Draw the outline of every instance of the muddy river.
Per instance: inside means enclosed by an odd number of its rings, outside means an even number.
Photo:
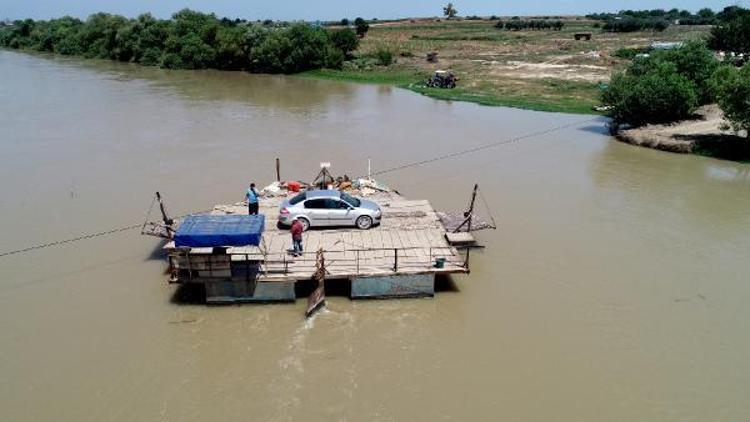
[[[411,198],[425,198],[444,211],[464,209],[473,183],[478,181],[500,228],[477,235],[487,249],[472,255],[472,274],[458,277],[433,299],[352,302],[344,297],[330,297],[327,310],[305,323],[303,299],[288,305],[209,307],[182,302],[167,281],[157,239],[140,236],[136,230],[0,258],[0,419],[10,421],[360,420],[693,421],[750,419],[750,305],[750,165],[677,155],[623,145],[605,135],[603,120],[587,116],[543,113],[438,101],[395,88],[238,73],[175,71],[0,51],[0,252],[142,222],[154,191],[162,191],[174,215],[241,199],[250,180],[262,185],[274,178],[274,159],[280,156],[283,178],[312,179],[321,161],[330,161],[335,173],[363,174],[369,157],[374,171],[559,127],[558,131],[383,175],[381,179]]]

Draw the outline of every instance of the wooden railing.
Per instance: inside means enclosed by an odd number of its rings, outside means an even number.
[[[459,268],[468,270],[468,254],[465,258],[456,254],[455,248],[446,246],[426,248],[413,247],[355,249],[324,251],[328,273],[354,275],[373,273],[388,273],[411,272],[441,268]],[[232,277],[232,270],[243,269],[247,278],[256,273],[264,275],[282,274],[286,275],[296,272],[313,272],[317,259],[317,251],[301,252],[296,258],[290,254],[239,253],[211,254],[191,254],[188,249],[169,257],[174,280],[180,269],[191,280],[196,277]]]
[[[326,267],[330,273],[349,273],[358,274],[376,271],[381,272],[388,271],[396,273],[402,271],[407,273],[411,270],[436,268],[442,266],[467,268],[468,263],[466,259],[456,255],[454,247],[446,247],[423,248],[415,247],[403,247],[401,248],[379,248],[324,251],[326,259]],[[313,267],[316,260],[316,252],[303,252],[298,256],[278,255],[276,259],[267,254],[261,264],[262,274],[277,273],[287,274],[294,271],[294,267]]]

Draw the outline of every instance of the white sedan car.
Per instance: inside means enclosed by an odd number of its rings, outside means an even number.
[[[279,224],[286,226],[290,226],[295,218],[299,218],[305,230],[311,227],[352,226],[365,230],[380,223],[382,212],[380,207],[376,202],[358,198],[337,190],[309,190],[282,202],[279,213]]]

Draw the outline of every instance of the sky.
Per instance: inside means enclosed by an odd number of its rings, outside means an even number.
[[[298,0],[76,0],[0,0],[0,19],[18,19],[22,18],[45,19],[67,15],[82,17],[101,11],[133,17],[148,11],[157,17],[164,18],[183,8],[198,10],[232,18],[288,20],[337,20],[345,17],[352,18],[357,17],[387,19],[391,18],[435,16],[442,14],[442,7],[448,0],[328,0],[320,1]],[[707,6],[717,11],[731,4],[750,8],[750,0],[721,1],[713,0],[608,0],[541,0],[535,1],[519,0],[492,1],[488,0],[452,0],[460,16],[473,15],[485,16],[582,14],[630,9],[678,8],[694,11]]]

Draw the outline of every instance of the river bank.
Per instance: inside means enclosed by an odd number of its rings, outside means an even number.
[[[672,26],[663,32],[641,31],[626,33],[603,32],[597,26],[599,22],[580,17],[565,17],[563,30],[529,30],[511,31],[496,29],[496,20],[482,19],[471,20],[411,19],[371,25],[369,32],[361,40],[354,59],[345,65],[344,70],[318,70],[307,72],[302,76],[326,79],[385,84],[403,87],[433,98],[456,101],[463,101],[493,106],[504,106],[531,110],[585,114],[602,114],[594,109],[600,104],[601,87],[609,82],[612,72],[630,62],[620,54],[622,49],[641,49],[660,41],[682,41],[703,37],[709,30],[704,26]],[[422,85],[433,72],[440,69],[451,70],[460,78],[457,88],[453,90],[426,88]],[[396,62],[384,67],[367,60],[376,57],[379,51],[391,52]],[[575,40],[575,33],[592,33],[592,40]],[[437,62],[426,61],[426,54],[437,52]]]
[[[410,90],[423,95],[440,100],[469,102],[487,106],[502,106],[535,111],[558,112],[582,114],[603,114],[594,108],[598,101],[593,99],[583,100],[576,94],[577,91],[590,89],[589,84],[572,82],[548,80],[527,89],[490,92],[460,86],[453,89],[430,88],[423,85],[430,75],[426,72],[404,66],[396,66],[388,68],[364,70],[342,70],[322,69],[309,71],[296,75],[305,78],[362,83],[390,85]]]
[[[713,104],[699,108],[696,112],[694,118],[670,124],[648,125],[641,127],[618,130],[614,135],[619,141],[639,146],[675,153],[704,155],[719,158],[740,161],[750,161],[750,142],[744,137],[735,135],[722,130],[723,116],[721,111],[717,105]]]
[[[329,61],[319,57],[315,66],[305,63],[281,67],[262,64],[269,59],[258,46],[258,52],[252,58],[246,55],[226,57],[217,53],[212,61],[194,57],[190,48],[179,55],[169,53],[160,58],[123,55],[120,47],[106,54],[96,50],[62,48],[67,44],[43,48],[33,36],[5,44],[23,50],[63,51],[72,56],[105,58],[145,65],[160,65],[168,68],[241,70],[248,69],[254,72],[293,73],[301,69],[316,69],[298,74],[302,77],[382,84],[402,87],[427,96],[443,100],[470,102],[490,106],[504,106],[530,110],[587,114],[602,114],[594,109],[599,105],[602,86],[608,84],[611,73],[630,61],[621,51],[646,48],[653,42],[683,41],[704,36],[708,30],[705,26],[672,26],[661,32],[641,31],[626,33],[601,32],[599,21],[574,16],[558,18],[565,24],[561,30],[506,30],[496,28],[497,19],[486,18],[447,20],[432,18],[405,19],[391,22],[372,22],[369,30],[343,64],[339,60],[340,70],[328,69]],[[450,90],[424,87],[424,83],[434,71],[440,69],[450,70],[460,78],[457,88]],[[241,33],[243,28],[219,22],[216,17],[185,10],[173,16],[174,22],[194,17],[207,25],[219,25],[222,31]],[[591,33],[591,39],[575,40],[576,33]],[[255,27],[264,36],[275,32],[265,27]],[[217,49],[214,40],[204,47]],[[330,26],[327,30],[338,31],[344,27]],[[101,19],[115,19],[102,14]],[[383,54],[391,58],[383,62]],[[437,59],[426,60],[428,54]]]

